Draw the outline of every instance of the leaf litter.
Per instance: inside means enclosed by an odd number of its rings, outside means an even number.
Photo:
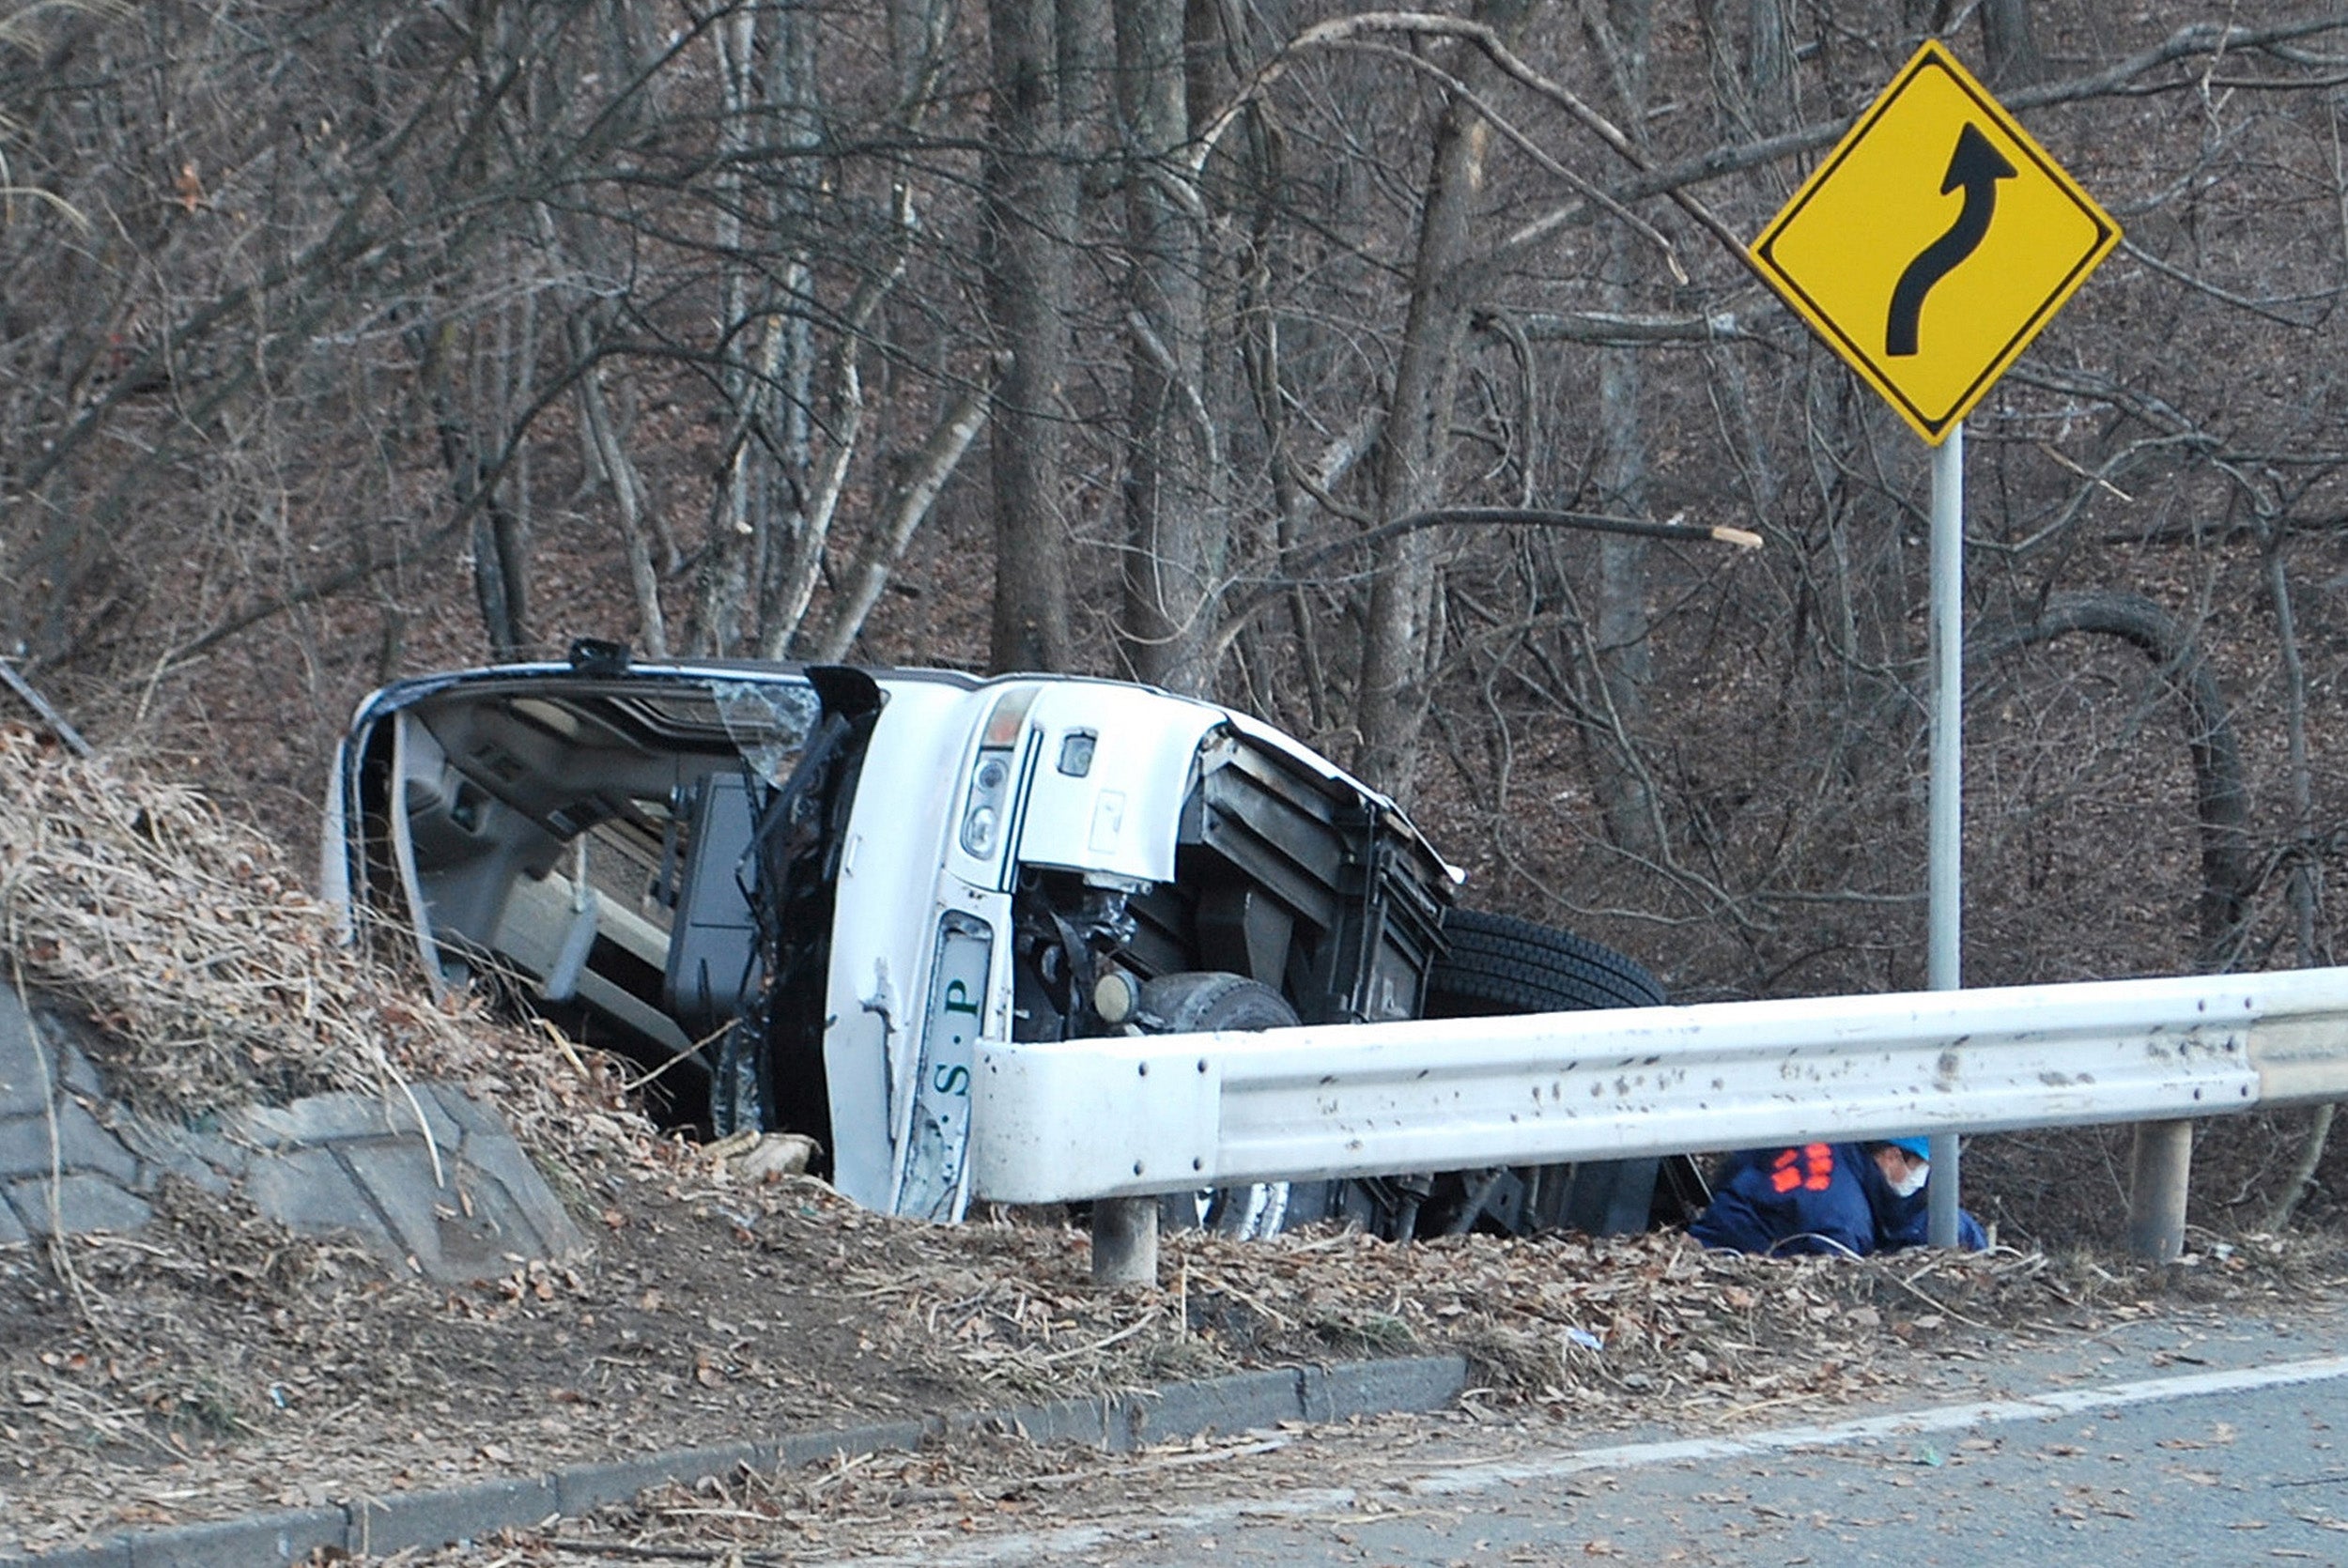
[[[2039,1252],[1776,1262],[1706,1252],[1676,1232],[1618,1238],[1449,1237],[1401,1248],[1332,1230],[1240,1243],[1188,1230],[1164,1237],[1158,1288],[1097,1291],[1081,1222],[1063,1212],[990,1210],[948,1228],[865,1212],[810,1176],[776,1174],[746,1140],[704,1148],[659,1132],[626,1099],[624,1064],[502,1020],[482,1001],[429,1002],[390,942],[341,941],[332,912],[301,887],[272,840],[128,761],[71,759],[22,729],[0,728],[0,976],[93,1026],[79,1036],[116,1098],[196,1121],[225,1104],[341,1089],[396,1095],[416,1079],[456,1079],[501,1109],[596,1244],[587,1258],[514,1262],[506,1277],[456,1289],[389,1277],[357,1246],[287,1232],[239,1201],[166,1181],[146,1231],[0,1248],[0,1547],[54,1547],[129,1530],[485,1480],[859,1419],[998,1408],[1248,1369],[1448,1350],[1470,1358],[1477,1408],[1598,1425],[1639,1422],[1761,1422],[1867,1399],[1933,1357],[1979,1356],[2013,1331],[2073,1332],[2208,1300],[2275,1300],[2339,1288],[2343,1260],[2325,1239],[2244,1237],[2186,1271]],[[719,1545],[782,1523],[816,1531],[957,1487],[985,1505],[1047,1508],[1053,1492],[1014,1434],[659,1492],[613,1515],[655,1540]],[[1233,1445],[1181,1445],[1119,1462],[1211,1471]]]

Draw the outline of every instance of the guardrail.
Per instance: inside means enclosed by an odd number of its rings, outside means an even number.
[[[1012,1203],[1101,1200],[1217,1185],[1605,1159],[1924,1133],[2156,1121],[2348,1098],[2348,968],[1764,1002],[1023,1044],[981,1040],[975,1064],[969,1165],[975,1195]]]

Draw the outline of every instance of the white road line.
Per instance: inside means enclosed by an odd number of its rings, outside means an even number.
[[[1404,1482],[1406,1489],[1428,1496],[1464,1494],[1523,1482],[1690,1460],[1735,1458],[1780,1451],[1841,1447],[1869,1440],[2056,1418],[2086,1411],[2333,1380],[2348,1376],[2348,1357],[2333,1357],[2262,1367],[2206,1373],[2060,1391],[2016,1400],[1957,1404],[1824,1425],[1785,1427],[1732,1438],[1687,1439],[1575,1451],[1540,1461],[1491,1464]]]
[[[1674,1440],[1571,1451],[1542,1460],[1502,1462],[1421,1474],[1378,1484],[1376,1492],[1458,1499],[1537,1481],[1700,1460],[1722,1460],[1778,1452],[1839,1448],[1886,1438],[2046,1420],[2093,1410],[2348,1378],[2348,1356],[2049,1391],[2024,1398],[1935,1407],[1827,1424],[1778,1428],[1737,1437]],[[1328,1487],[1289,1492],[1270,1499],[1234,1499],[1136,1516],[1130,1525],[1085,1525],[997,1537],[907,1558],[861,1557],[812,1568],[978,1568],[996,1562],[1053,1560],[1127,1539],[1137,1530],[1156,1537],[1208,1532],[1244,1519],[1258,1521],[1352,1513],[1363,1497],[1359,1487]]]

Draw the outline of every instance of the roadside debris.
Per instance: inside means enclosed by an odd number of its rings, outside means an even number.
[[[522,1044],[485,1013],[419,1006],[334,936],[271,842],[127,764],[75,760],[22,729],[0,729],[0,962],[101,1021],[119,1049],[100,1066],[127,1096],[192,1114],[274,1090],[381,1089],[406,1077],[463,1077],[506,1113],[596,1245],[594,1257],[456,1287],[389,1279],[356,1248],[295,1237],[238,1203],[180,1185],[162,1193],[149,1233],[0,1251],[0,1546],[60,1545],[126,1529],[502,1477],[849,1418],[987,1408],[1251,1368],[1448,1349],[1473,1358],[1481,1406],[1552,1411],[1587,1424],[1698,1413],[1722,1422],[1829,1407],[1906,1376],[1921,1357],[1982,1357],[2008,1331],[2073,1333],[2201,1300],[2269,1302],[2340,1288],[2338,1243],[2233,1235],[2189,1268],[2153,1272],[2032,1253],[1781,1263],[1704,1252],[1684,1236],[1441,1237],[1402,1249],[1328,1228],[1247,1243],[1188,1231],[1166,1238],[1163,1288],[1104,1294],[1089,1284],[1089,1241],[1065,1214],[983,1211],[958,1228],[887,1218],[788,1168],[800,1151],[782,1138],[704,1147],[661,1133],[625,1107],[624,1076],[610,1059],[583,1050],[516,1075]]]
[[[277,1103],[334,1089],[402,1097],[414,1079],[453,1078],[494,1098],[534,1147],[572,1147],[627,1113],[617,1071],[604,1060],[573,1053],[570,1071],[516,1074],[524,1037],[471,1004],[429,1004],[394,970],[338,940],[334,915],[286,865],[280,844],[223,813],[197,791],[156,777],[128,760],[69,755],[24,727],[0,724],[0,976],[84,1012],[102,1030],[109,1049],[100,1064],[112,1092],[142,1110],[197,1120],[246,1100]]]

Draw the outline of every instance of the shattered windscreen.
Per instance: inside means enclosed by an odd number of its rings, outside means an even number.
[[[722,725],[751,770],[769,787],[780,788],[790,775],[820,710],[820,701],[811,688],[765,683],[713,681],[709,689]]]

